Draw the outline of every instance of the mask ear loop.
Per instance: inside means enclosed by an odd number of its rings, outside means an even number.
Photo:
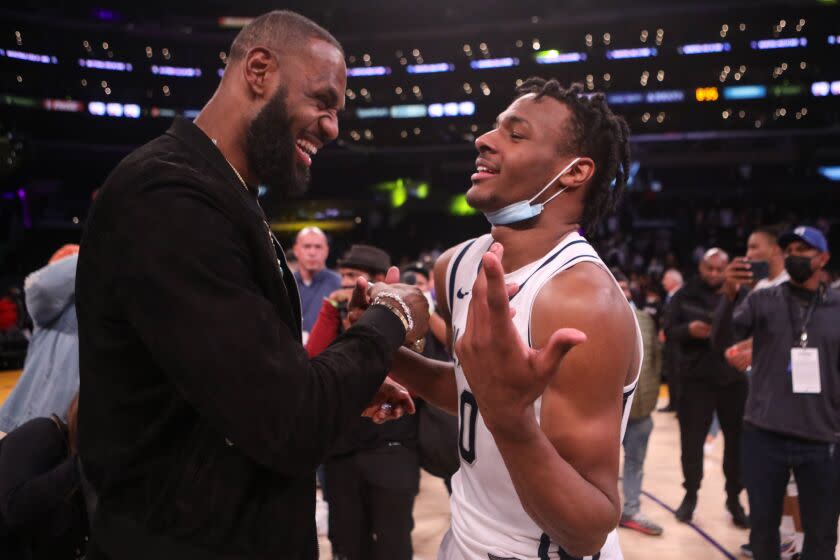
[[[527,202],[531,203],[535,200],[544,192],[555,182],[572,168],[581,158],[577,157],[569,164],[559,173],[534,196]],[[541,204],[543,206],[561,194],[569,188],[565,187],[553,195],[551,197]]]

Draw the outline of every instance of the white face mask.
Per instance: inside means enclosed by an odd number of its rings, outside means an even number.
[[[564,192],[569,187],[565,187],[550,197],[543,203],[531,204],[561,177],[567,173],[581,158],[577,157],[569,164],[530,199],[513,203],[496,211],[483,213],[490,223],[495,226],[500,225],[507,225],[531,219],[541,214],[545,205]]]

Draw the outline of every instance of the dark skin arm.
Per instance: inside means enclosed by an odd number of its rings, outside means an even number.
[[[453,364],[429,359],[402,347],[395,357],[393,367],[390,375],[416,395],[437,407],[457,416],[457,389]],[[445,289],[438,289],[436,296],[437,300],[436,313],[445,323],[447,341],[451,340],[452,333],[448,302]],[[435,286],[446,286],[446,271],[456,248],[452,248],[441,255],[434,267]]]
[[[597,553],[618,521],[621,507],[617,489],[623,385],[633,380],[639,360],[633,316],[623,296],[605,271],[586,262],[560,274],[543,288],[533,309],[532,332],[535,349],[526,347],[512,324],[500,258],[502,248],[496,244],[485,258],[473,292],[466,332],[456,345],[461,362],[484,419],[497,444],[525,511],[552,539],[575,557]],[[538,396],[543,396],[540,423],[536,419],[533,404]]]

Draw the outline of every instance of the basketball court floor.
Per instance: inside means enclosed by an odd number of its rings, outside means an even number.
[[[740,558],[738,550],[748,539],[748,531],[734,526],[724,504],[726,498],[722,468],[722,437],[718,437],[704,464],[704,477],[693,522],[690,526],[677,522],[672,512],[679,504],[683,496],[679,446],[679,428],[674,413],[654,413],[654,424],[645,465],[641,506],[642,512],[665,529],[662,536],[652,537],[624,529],[618,529],[625,560],[673,559],[690,560],[722,560]],[[420,492],[415,503],[415,529],[413,533],[416,560],[435,560],[438,546],[449,525],[448,495],[442,480],[423,473]],[[329,544],[326,538],[321,537],[321,560],[330,560]],[[742,494],[742,504],[747,508],[746,494]]]
[[[748,541],[748,531],[735,527],[724,505],[725,497],[722,463],[723,439],[719,435],[704,462],[704,477],[693,522],[689,525],[676,522],[673,512],[683,497],[679,445],[679,428],[674,414],[654,412],[654,425],[644,469],[643,494],[641,502],[642,511],[654,521],[664,527],[663,536],[651,537],[624,529],[618,529],[625,560],[673,559],[688,560],[729,560],[740,558],[739,547]],[[448,495],[442,480],[423,473],[420,492],[415,503],[415,528],[412,536],[415,550],[415,560],[435,560],[438,546],[449,525]],[[0,372],[0,402],[4,401],[18,379],[20,372]],[[329,543],[326,537],[321,537],[321,560],[331,559]],[[747,507],[746,495],[742,493],[742,504]],[[836,557],[840,559],[840,545]]]

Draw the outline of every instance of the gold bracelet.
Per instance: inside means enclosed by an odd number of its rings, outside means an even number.
[[[409,327],[409,323],[401,310],[391,303],[386,300],[382,298],[377,298],[373,303],[373,305],[379,305],[384,307],[391,311],[400,321],[405,328],[406,334],[410,331]]]

